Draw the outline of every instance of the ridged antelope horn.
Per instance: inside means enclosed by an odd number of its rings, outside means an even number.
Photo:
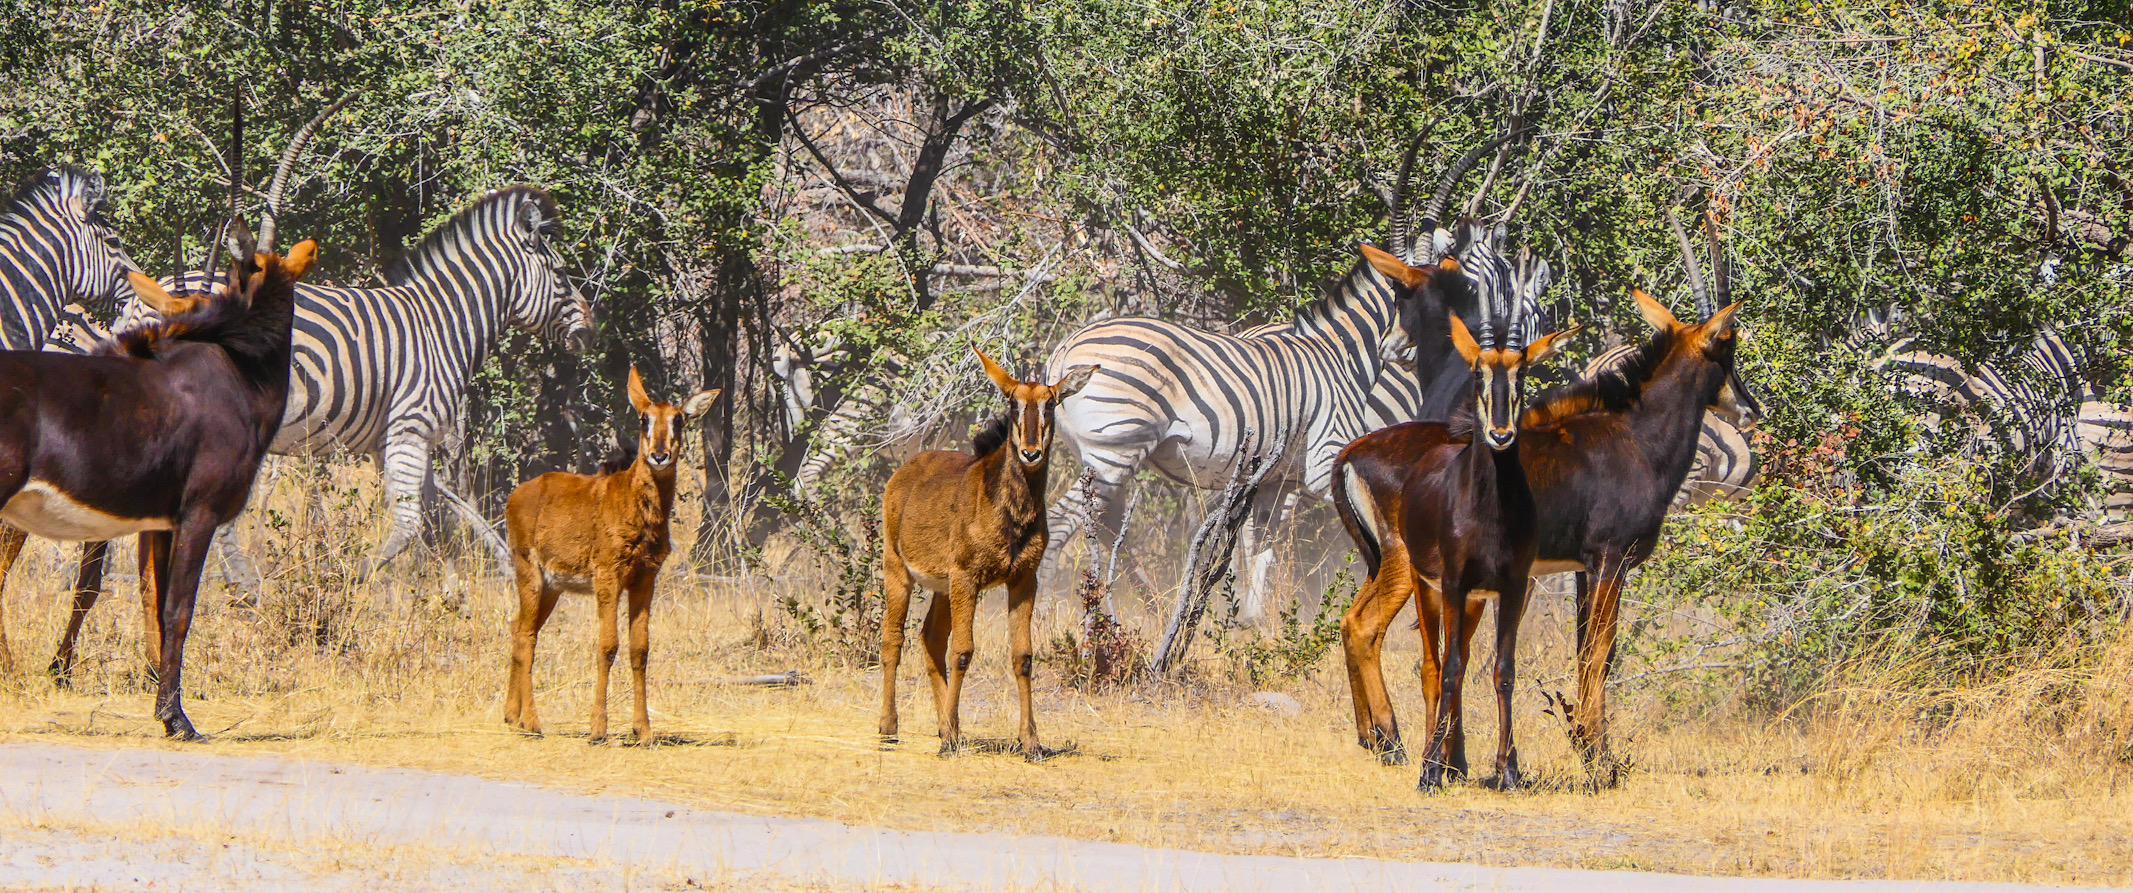
[[[1722,242],[1716,209],[1707,207],[1704,215],[1709,254],[1709,263],[1713,281],[1712,308],[1708,310],[1699,307],[1700,314],[1707,319],[1717,308],[1729,305],[1731,287],[1730,260]]]
[[[1678,243],[1687,272],[1688,282],[1694,298],[1699,320],[1706,319],[1716,309],[1711,300],[1696,252],[1679,219],[1675,208],[1669,207],[1666,213],[1670,228]]]
[[[332,103],[297,131],[279,160],[265,197],[265,208],[257,240],[258,250],[265,252],[273,252],[278,216],[281,209],[281,201],[293,166],[304,146],[324,122],[353,99],[359,91],[351,91]]]
[[[1395,256],[1412,265],[1421,265],[1426,262],[1417,256],[1409,190],[1413,166],[1436,122],[1433,118],[1410,142],[1404,154],[1394,187],[1392,204],[1389,210],[1388,243]]]
[[[1507,133],[1474,147],[1459,158],[1449,170],[1425,209],[1423,220],[1424,228],[1435,229],[1455,187],[1480,156],[1495,149],[1513,135]]]
[[[231,103],[231,141],[228,159],[229,187],[229,204],[228,213],[220,230],[206,243],[205,250],[207,256],[203,265],[206,272],[205,282],[209,288],[216,279],[219,257],[218,253],[229,233],[229,221],[238,217],[239,209],[239,196],[243,181],[242,150],[243,115],[242,93],[233,93]]]

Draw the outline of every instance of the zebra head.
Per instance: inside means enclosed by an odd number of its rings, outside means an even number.
[[[513,267],[515,286],[509,298],[511,322],[519,328],[561,342],[574,351],[590,350],[594,340],[591,305],[566,273],[564,261],[551,240],[559,229],[559,215],[555,201],[545,190],[534,186],[515,186],[503,191],[518,199],[511,207],[506,240],[522,249],[509,263]]]
[[[33,173],[18,185],[14,197],[15,211],[36,224],[59,266],[64,287],[74,296],[109,307],[127,281],[126,273],[139,270],[102,213],[107,193],[103,177],[92,171],[70,165],[57,165]]]

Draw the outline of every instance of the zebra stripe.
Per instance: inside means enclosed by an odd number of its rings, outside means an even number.
[[[94,172],[71,166],[56,166],[37,171],[21,181],[0,220],[0,349],[31,350],[43,348],[54,330],[61,327],[70,300],[109,307],[129,270],[137,269],[101,213],[106,191],[102,178]]]
[[[1970,449],[2002,450],[2012,455],[2029,457],[2034,469],[2048,473],[2080,447],[2078,419],[2082,402],[2090,396],[2077,359],[2058,331],[2048,328],[2033,341],[2030,350],[2016,359],[2017,374],[2009,377],[1993,364],[1982,364],[1974,375],[1953,357],[1914,350],[1894,350],[1885,359],[1882,366],[1895,374],[1897,392],[1949,406],[1965,422],[1961,429]],[[1946,419],[1929,416],[1927,429],[1944,433]]]
[[[422,531],[421,498],[433,486],[463,517],[473,510],[433,478],[432,451],[442,441],[451,450],[463,435],[463,409],[469,382],[508,324],[583,349],[592,341],[590,305],[565,275],[562,259],[549,242],[559,219],[555,201],[540,187],[520,185],[494,191],[480,198],[428,234],[386,274],[386,288],[353,288],[299,284],[289,399],[272,452],[284,455],[325,455],[339,452],[378,457],[391,519],[390,535],[366,563],[371,571],[409,546]],[[130,304],[118,327],[127,328],[152,318],[154,313],[137,301]],[[205,274],[195,271],[165,283],[173,289],[206,287]]]

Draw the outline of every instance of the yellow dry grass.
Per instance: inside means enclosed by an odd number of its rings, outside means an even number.
[[[1662,679],[1618,699],[1618,745],[1637,765],[1620,788],[1592,795],[1567,784],[1576,769],[1558,720],[1544,714],[1530,680],[1567,667],[1561,604],[1545,601],[1527,620],[1517,718],[1524,766],[1544,782],[1536,793],[1506,795],[1474,787],[1417,795],[1413,767],[1382,768],[1354,743],[1344,675],[1331,654],[1304,678],[1268,685],[1302,701],[1302,715],[1287,718],[1244,705],[1251,688],[1209,672],[1196,684],[1089,694],[1062,686],[1056,664],[1039,663],[1038,720],[1044,739],[1078,751],[1034,766],[1007,754],[934,755],[931,705],[914,662],[904,687],[905,743],[886,749],[874,739],[879,676],[802,642],[775,645],[779,596],[818,597],[821,576],[796,563],[789,577],[749,582],[667,575],[653,609],[653,724],[670,742],[660,747],[586,746],[591,630],[588,599],[566,600],[542,639],[535,687],[548,738],[506,734],[500,723],[511,593],[501,580],[435,562],[356,588],[340,572],[380,531],[377,524],[321,523],[327,517],[377,518],[364,471],[297,465],[282,472],[262,506],[282,514],[279,528],[241,521],[271,576],[256,608],[229,605],[230,593],[210,590],[187,653],[191,716],[215,740],[188,748],[462,772],[755,813],[819,817],[892,827],[1046,834],[1210,851],[1756,875],[2133,884],[2133,756],[2123,752],[2133,720],[2133,637],[2097,649],[2077,668],[2018,672],[1991,689],[1918,697],[1860,689],[1833,691],[1779,720],[1681,704]],[[91,618],[75,692],[57,691],[39,672],[64,621],[61,600],[75,550],[34,542],[8,588],[7,632],[22,666],[0,686],[0,738],[115,747],[165,747],[139,680],[136,604],[124,588]],[[987,596],[980,609],[979,650],[963,709],[966,734],[1009,737],[1014,717],[1000,597]],[[1493,703],[1470,687],[1470,755],[1485,766],[1494,748]],[[815,682],[790,690],[729,685],[733,675],[803,669]],[[1075,624],[1062,594],[1047,593],[1038,608],[1039,642]],[[1411,731],[1420,699],[1412,674],[1389,680]],[[1415,646],[1403,623],[1386,666],[1410,668]],[[617,673],[611,709],[626,710],[626,673]],[[313,616],[329,617],[322,647]]]

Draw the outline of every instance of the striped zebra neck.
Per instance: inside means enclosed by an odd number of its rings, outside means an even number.
[[[71,167],[41,170],[22,181],[0,221],[0,349],[38,350],[59,324],[67,303],[107,304],[126,268],[73,206],[77,202],[92,210],[101,200],[102,185],[92,174]]]
[[[1357,370],[1360,384],[1367,390],[1374,382],[1383,364],[1379,345],[1395,334],[1400,293],[1397,285],[1366,262],[1358,262],[1337,284],[1331,293],[1298,311],[1292,333],[1321,341],[1348,342],[1366,347],[1360,352],[1371,358],[1367,368]]]

